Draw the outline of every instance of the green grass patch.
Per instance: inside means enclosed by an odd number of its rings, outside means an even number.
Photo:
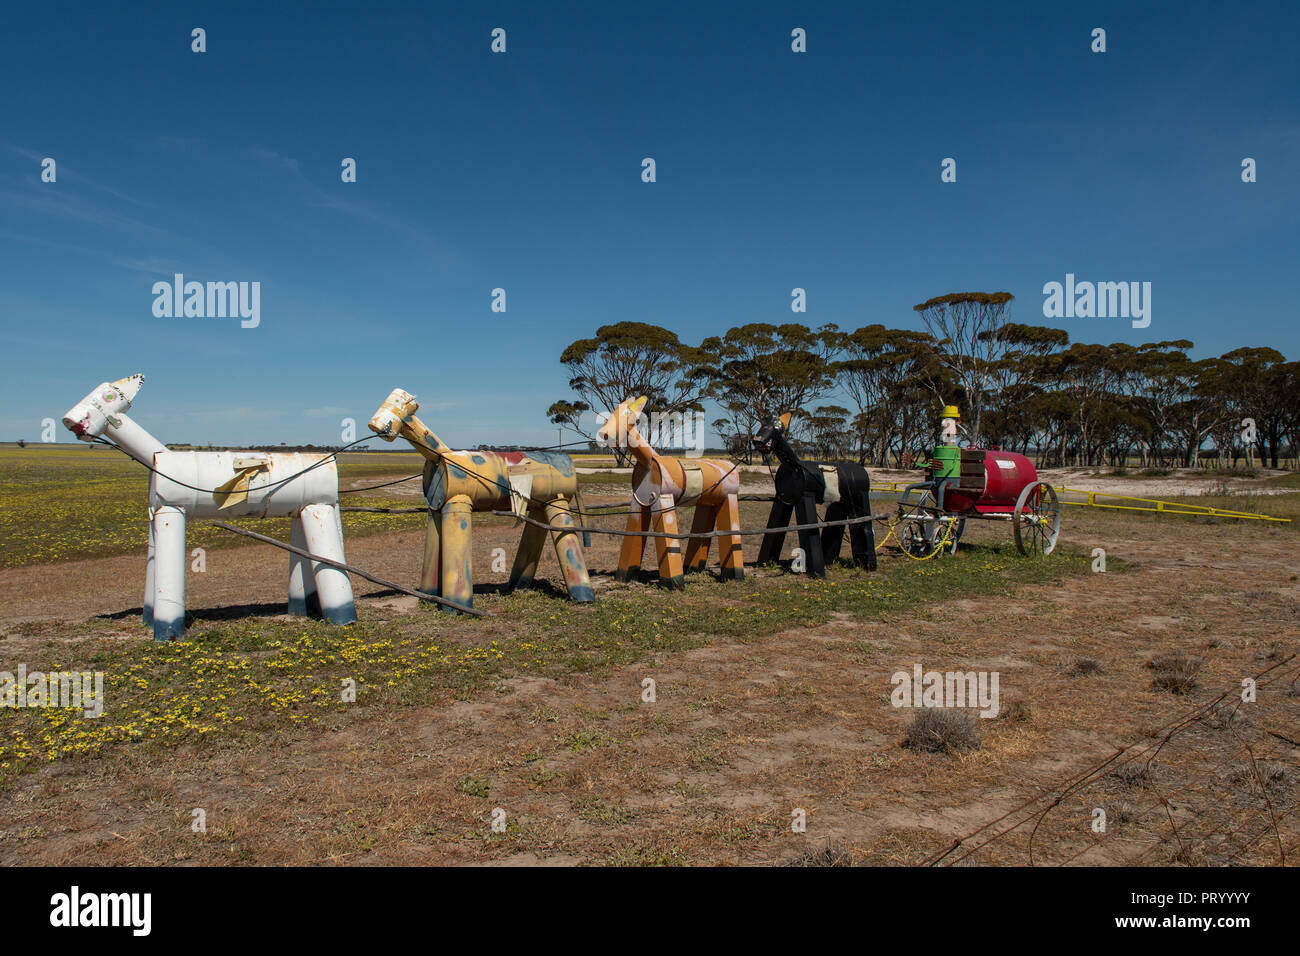
[[[0,569],[126,554],[145,554],[148,538],[148,470],[120,452],[100,445],[75,446],[0,447]],[[419,473],[423,464],[419,454],[342,453],[339,458],[340,484],[345,489],[350,482]],[[345,538],[420,527],[420,516],[352,513],[344,515]],[[187,527],[187,548],[214,549],[246,546],[248,541],[197,519]],[[420,499],[388,497],[383,491],[342,495],[342,504],[381,507],[419,505]],[[288,540],[289,518],[238,518],[239,523],[257,532]]]

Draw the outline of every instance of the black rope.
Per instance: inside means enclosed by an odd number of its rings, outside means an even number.
[[[591,516],[596,517],[622,513],[632,506],[630,501],[626,506],[607,506],[615,510],[600,512],[592,512],[571,507],[559,507],[558,510],[577,517]],[[716,481],[693,497],[680,499],[674,506],[690,505],[699,500],[719,485],[733,472],[738,468],[740,463],[736,462]],[[488,478],[475,470],[458,461],[456,467],[480,481],[485,487],[494,490],[498,487],[496,481]],[[511,488],[510,495],[522,498],[531,505],[546,506],[554,506],[552,501],[534,498]],[[444,453],[421,442],[420,444],[440,457],[444,457]]]
[[[374,490],[402,483],[417,478],[422,478],[424,474],[420,473],[391,481],[375,485],[351,489],[340,489],[339,494],[357,493]]]
[[[421,507],[402,507],[398,508],[384,507],[340,506],[339,511],[345,513],[353,513],[357,512],[370,513],[401,514],[427,514],[429,510],[427,506]]]
[[[315,562],[357,575],[376,584],[428,601],[440,604],[477,617],[485,616],[483,612],[428,592],[418,591],[371,574],[345,562],[332,559],[315,554],[265,535],[222,521],[212,521],[211,525],[285,550]]]
[[[790,525],[781,528],[743,529],[702,532],[682,532],[676,533],[645,531],[632,531],[612,529],[554,525],[538,521],[529,517],[516,515],[512,512],[495,510],[491,514],[509,517],[515,517],[529,524],[557,533],[573,533],[579,531],[623,537],[679,539],[708,539],[721,537],[765,535],[774,531],[784,532],[819,529],[830,527],[844,526],[874,521],[889,521],[889,514],[868,515],[839,520]]]
[[[261,492],[292,481],[332,460],[336,460],[339,453],[354,445],[371,440],[371,435],[342,446],[309,466],[285,478],[259,486],[255,490]],[[182,487],[205,494],[227,494],[219,489],[206,489],[193,486],[164,474],[145,462],[130,455],[116,443],[95,437],[94,442],[101,443],[118,450],[140,464],[152,473]]]

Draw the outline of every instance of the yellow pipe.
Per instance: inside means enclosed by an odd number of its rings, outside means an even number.
[[[564,498],[559,497],[546,503],[545,514],[548,523],[553,526],[559,525],[574,530],[553,533],[553,537],[557,558],[565,578],[568,593],[573,600],[581,602],[594,602],[594,592],[591,586],[575,522]]]
[[[1179,502],[1172,502],[1135,496],[1082,490],[1062,487],[1062,492],[1085,496],[1086,501],[1076,501],[1062,500],[1062,504],[1149,513],[1177,514],[1188,516],[1220,517],[1235,519],[1271,521],[1281,523],[1290,523],[1291,519],[1253,513],[1230,510]],[[1105,504],[1096,500],[1099,494],[1105,497],[1126,501],[1134,501],[1157,506],[1153,508],[1128,505]]]
[[[448,600],[466,607],[472,607],[472,550],[471,517],[473,506],[469,498],[462,495],[456,495],[445,502],[442,509],[441,586],[441,596]],[[442,609],[451,610],[444,605]]]

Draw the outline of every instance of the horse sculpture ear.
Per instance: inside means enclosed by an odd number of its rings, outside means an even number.
[[[779,421],[782,431],[787,431],[792,416],[792,412],[786,412],[779,416]]]
[[[144,381],[144,375],[141,373],[137,373],[119,380],[113,383],[114,386],[129,405],[133,401]]]

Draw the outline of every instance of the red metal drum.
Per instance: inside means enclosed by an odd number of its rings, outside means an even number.
[[[944,495],[944,509],[955,513],[974,512],[978,514],[1011,514],[1021,492],[1026,486],[1037,483],[1039,479],[1033,463],[1025,456],[1017,453],[993,450],[963,449],[961,453],[961,475],[957,482],[949,484]]]
[[[1025,487],[1038,482],[1036,468],[1028,458],[1020,454],[1000,451],[985,451],[985,488],[976,505],[976,511],[996,510],[1008,512],[1013,509],[1021,492]]]

